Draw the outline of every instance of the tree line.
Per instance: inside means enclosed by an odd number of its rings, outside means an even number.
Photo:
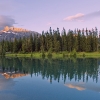
[[[51,52],[49,53],[56,52],[61,52],[65,51],[72,52],[74,49],[77,52],[93,52],[98,50],[98,32],[97,28],[91,30],[85,29],[79,30],[81,29],[75,29],[74,31],[69,29],[67,33],[63,27],[63,30],[60,32],[58,27],[57,30],[52,30],[50,26],[50,28],[49,31],[45,32],[43,30],[41,34],[34,34],[34,36],[32,35],[29,36],[31,37],[24,37],[19,39],[15,38],[12,40],[4,40],[0,42],[0,54],[4,54],[5,52],[18,53],[20,52],[21,53],[39,52]]]

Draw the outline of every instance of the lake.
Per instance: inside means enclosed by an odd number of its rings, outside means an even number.
[[[44,59],[24,58],[2,58],[1,56],[0,61],[0,100],[100,100],[100,59],[94,58],[80,58],[74,59],[76,58],[60,59]]]

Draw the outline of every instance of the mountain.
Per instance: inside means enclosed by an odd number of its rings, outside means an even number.
[[[32,36],[39,34],[38,32],[28,30],[20,28],[13,27],[9,27],[7,26],[2,30],[0,32],[0,41],[5,40],[13,40],[15,38],[20,39],[18,38],[29,37],[32,33]]]

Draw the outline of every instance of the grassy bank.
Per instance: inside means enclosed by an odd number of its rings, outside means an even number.
[[[40,58],[44,57],[45,58],[51,57],[54,58],[58,58],[71,57],[81,57],[94,58],[99,58],[100,56],[100,52],[88,52],[90,53],[86,52],[77,52],[73,53],[72,51],[72,53],[62,52],[56,53],[52,53],[51,56],[50,55],[49,57],[47,52],[44,53],[44,55],[41,53],[37,52],[33,52],[33,53],[22,54],[20,53],[14,54],[16,53],[12,54],[14,53],[8,53],[4,56],[9,57],[27,57]]]
[[[18,53],[18,54],[13,53],[15,54],[11,53],[10,55],[10,53],[5,55],[7,57],[28,57],[39,58],[43,58],[42,53],[35,52],[33,53],[21,54]],[[63,58],[63,54],[61,53],[52,53],[52,56],[49,57],[56,58]],[[48,58],[48,53],[45,53],[45,54],[44,58]]]

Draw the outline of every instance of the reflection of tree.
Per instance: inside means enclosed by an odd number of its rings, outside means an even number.
[[[20,60],[18,58],[14,58],[13,61],[13,67],[15,72],[19,70],[22,71],[22,65],[20,64],[22,64]]]
[[[60,79],[61,77],[64,81],[65,82],[67,78],[71,81],[73,79],[75,79],[75,81],[83,80],[83,82],[86,81],[88,81],[89,78],[92,78],[94,82],[95,80],[97,83],[98,79],[98,68],[97,63],[98,59],[70,59],[72,58],[68,59],[61,59],[63,60],[57,59],[36,59],[30,58],[32,59],[26,58],[0,58],[0,66],[1,66],[3,71],[5,72],[8,71],[12,72],[15,71],[15,73],[19,72],[27,74],[28,73],[30,73],[32,77],[32,73],[33,74],[38,76],[39,74],[42,75],[43,80],[45,78],[49,79],[52,84],[52,80],[57,80],[59,83]]]

